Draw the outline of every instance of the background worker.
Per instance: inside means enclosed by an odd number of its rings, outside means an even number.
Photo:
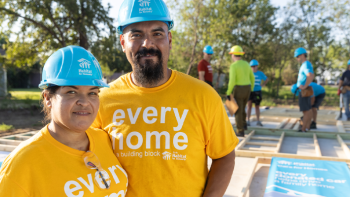
[[[317,111],[318,109],[325,97],[325,89],[324,87],[313,82],[311,82],[309,86],[311,86],[313,89],[314,94],[312,98],[311,97],[312,109],[312,121],[310,125],[310,129],[317,129]],[[295,91],[297,96],[298,96],[300,91],[298,90],[296,93],[297,88],[297,84],[294,84],[291,88],[291,90],[294,95]]]
[[[295,50],[294,56],[301,65],[298,76],[297,82],[297,86],[301,91],[306,90],[311,82],[313,81],[314,77],[314,73],[312,65],[307,59],[307,51],[303,48],[299,48]],[[300,131],[302,132],[306,132],[309,127],[310,127],[312,115],[312,111],[311,96],[307,97],[302,97],[300,93],[299,96],[299,107],[301,112],[302,110],[303,114],[303,125]]]
[[[347,70],[343,73],[341,78],[339,82],[339,90],[341,91],[343,99],[345,111],[346,117],[347,115],[347,119],[349,122],[350,118],[349,104],[350,102],[350,59],[347,64]]]
[[[253,71],[255,79],[253,92],[251,92],[248,100],[247,111],[247,126],[250,126],[250,121],[249,121],[251,113],[252,105],[254,102],[255,106],[255,112],[257,119],[257,126],[263,126],[260,120],[260,104],[262,100],[262,96],[261,89],[263,87],[267,84],[268,80],[267,76],[261,71],[258,70],[258,66],[259,64],[257,60],[253,59],[252,61],[251,59],[250,65]],[[262,80],[264,81],[263,84],[261,84]]]
[[[197,69],[198,69],[199,79],[203,81],[204,81],[210,85],[213,86],[212,83],[213,79],[212,68],[210,64],[211,55],[213,54],[213,48],[209,45],[208,45],[204,47],[203,52],[203,58],[199,63]]]
[[[229,100],[230,100],[230,95],[233,91],[234,98],[236,101],[239,108],[238,109],[235,114],[235,117],[237,129],[237,136],[244,136],[244,130],[247,129],[245,107],[248,101],[250,94],[254,89],[254,75],[252,70],[250,67],[249,63],[241,59],[244,54],[243,50],[240,46],[236,45],[231,48],[230,52],[233,62],[230,67],[229,80],[228,89],[226,93]]]

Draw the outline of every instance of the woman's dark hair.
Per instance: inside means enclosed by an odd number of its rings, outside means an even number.
[[[42,121],[44,124],[48,123],[51,119],[51,108],[49,108],[46,104],[44,95],[45,93],[48,94],[49,97],[52,97],[60,87],[61,86],[53,86],[48,88],[47,88],[42,91],[41,98],[41,104],[43,107],[42,112],[44,112],[44,120]]]

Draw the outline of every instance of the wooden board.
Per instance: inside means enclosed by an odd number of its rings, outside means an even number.
[[[248,134],[246,138],[236,147],[236,156],[247,157],[282,157],[286,158],[309,159],[321,160],[336,161],[342,161],[350,163],[350,152],[349,148],[346,143],[344,143],[343,139],[350,140],[350,134],[346,133],[307,133],[284,131],[278,130],[274,131],[264,130],[254,130]],[[313,144],[315,148],[315,155],[292,154],[279,152],[286,136],[292,137],[307,138],[312,139]],[[318,141],[319,138],[337,140],[339,143],[339,147],[343,148],[344,156],[341,155],[336,157],[332,157],[328,155],[322,155],[322,148]],[[279,136],[279,140],[275,149],[266,149],[267,146],[271,146],[271,143],[261,142],[256,142],[256,140],[276,139],[276,136]],[[251,144],[250,140],[255,140],[254,143],[261,147],[245,147],[250,144]],[[269,137],[270,136],[275,136],[275,138]],[[327,148],[323,148],[324,151]]]

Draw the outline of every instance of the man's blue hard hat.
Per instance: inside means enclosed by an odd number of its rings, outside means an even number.
[[[208,53],[206,54],[212,55],[214,53],[213,49],[210,45],[206,45],[203,50],[203,52]]]
[[[258,66],[259,64],[257,60],[254,59],[250,61],[250,66]]]
[[[38,88],[45,89],[51,86],[87,86],[110,87],[102,79],[102,73],[101,68],[98,62],[94,56],[89,52],[83,48],[78,46],[69,46],[60,49],[51,55],[46,62],[43,69],[42,74],[42,80]]]
[[[303,54],[307,54],[307,52],[304,48],[300,47],[301,48],[296,49],[294,55],[294,57],[298,57],[298,56]]]
[[[348,65],[350,65],[350,59],[347,64]]]
[[[168,26],[169,30],[173,28],[174,24],[173,20],[171,18],[170,13],[166,5],[163,0],[124,0],[119,10],[118,17],[118,23],[117,30],[119,34],[123,34],[124,28],[129,25],[135,23],[149,21],[160,21],[165,22]]]

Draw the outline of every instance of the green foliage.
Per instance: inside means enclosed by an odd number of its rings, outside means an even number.
[[[38,62],[44,63],[49,56],[58,49],[70,45],[78,45],[87,49],[94,45],[95,42],[111,35],[115,35],[115,29],[113,25],[113,19],[108,16],[110,5],[106,8],[102,6],[101,0],[33,0],[29,1],[25,0],[20,0],[16,1],[10,0],[0,0],[0,23],[8,23],[8,27],[11,31],[12,35],[16,35],[16,40],[12,42],[7,41],[5,45],[7,66],[29,67]],[[16,32],[12,27],[20,27],[20,31]]]
[[[14,129],[13,125],[7,125],[3,123],[1,124],[0,125],[0,131],[7,131],[13,129]]]

